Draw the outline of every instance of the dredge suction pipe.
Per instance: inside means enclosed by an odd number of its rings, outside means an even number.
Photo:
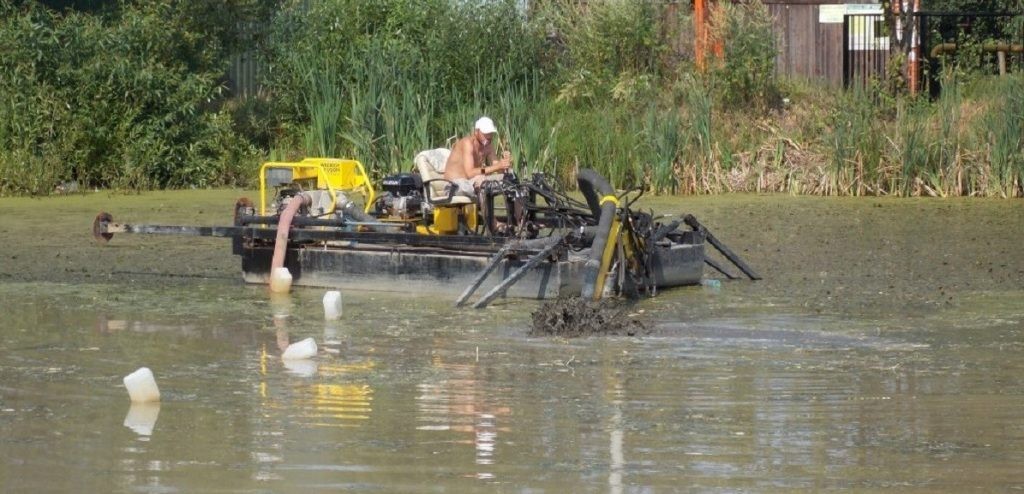
[[[611,185],[602,176],[592,169],[581,169],[576,180],[579,187],[594,215],[599,217],[589,259],[585,262],[583,270],[584,274],[581,297],[585,299],[600,299],[604,286],[597,286],[599,280],[604,281],[601,273],[604,266],[605,251],[611,241],[614,245],[614,239],[610,239],[610,234],[618,205],[618,200]]]
[[[277,227],[275,243],[271,267],[271,273],[274,273],[277,268],[283,267],[290,229],[292,221],[299,209],[304,206],[310,206],[312,203],[312,198],[307,194],[303,193],[299,193],[292,197],[281,214]]]

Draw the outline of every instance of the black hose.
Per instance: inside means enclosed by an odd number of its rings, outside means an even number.
[[[592,169],[584,169],[579,172],[577,180],[579,188],[585,197],[590,208],[599,219],[591,249],[590,258],[585,262],[583,284],[581,296],[585,299],[595,299],[595,292],[599,296],[604,287],[595,287],[601,268],[603,254],[608,241],[612,223],[616,212],[618,201],[610,184],[602,176]]]
[[[594,217],[599,217],[601,212],[600,197],[606,195],[613,194],[614,191],[605,179],[595,171],[591,169],[581,169],[578,175],[577,181],[578,187],[583,195]],[[609,192],[604,191],[605,186]]]

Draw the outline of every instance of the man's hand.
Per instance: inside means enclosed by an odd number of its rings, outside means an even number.
[[[508,151],[504,151],[502,155],[502,159],[497,162],[496,164],[499,170],[499,171],[503,171],[508,170],[511,166],[511,153]]]

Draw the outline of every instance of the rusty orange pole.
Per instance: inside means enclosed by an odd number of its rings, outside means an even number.
[[[707,61],[709,45],[712,53],[720,60],[724,58],[724,46],[721,40],[716,40],[712,43],[708,43],[711,36],[709,27],[710,17],[710,10],[713,6],[714,0],[694,0],[695,55],[695,60],[697,67],[700,71],[704,71],[707,67]]]
[[[707,12],[705,0],[694,0],[694,30],[695,36],[694,45],[696,66],[700,71],[704,71],[706,67],[707,31]]]

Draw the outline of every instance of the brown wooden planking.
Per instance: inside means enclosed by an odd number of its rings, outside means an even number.
[[[789,62],[785,36],[783,35],[787,21],[787,16],[785,8],[772,4],[766,4],[770,16],[773,20],[774,29],[776,40],[776,72],[780,74],[785,74],[789,72]]]
[[[819,62],[825,69],[822,76],[832,84],[838,86],[842,84],[843,70],[843,24],[839,23],[832,24],[820,24],[820,41]]]
[[[841,23],[819,24],[819,3],[790,2],[784,3],[765,3],[774,21],[774,27],[778,44],[778,55],[776,59],[777,74],[790,77],[821,80],[837,86],[842,84],[842,44],[843,31]],[[825,5],[833,2],[820,2]]]

